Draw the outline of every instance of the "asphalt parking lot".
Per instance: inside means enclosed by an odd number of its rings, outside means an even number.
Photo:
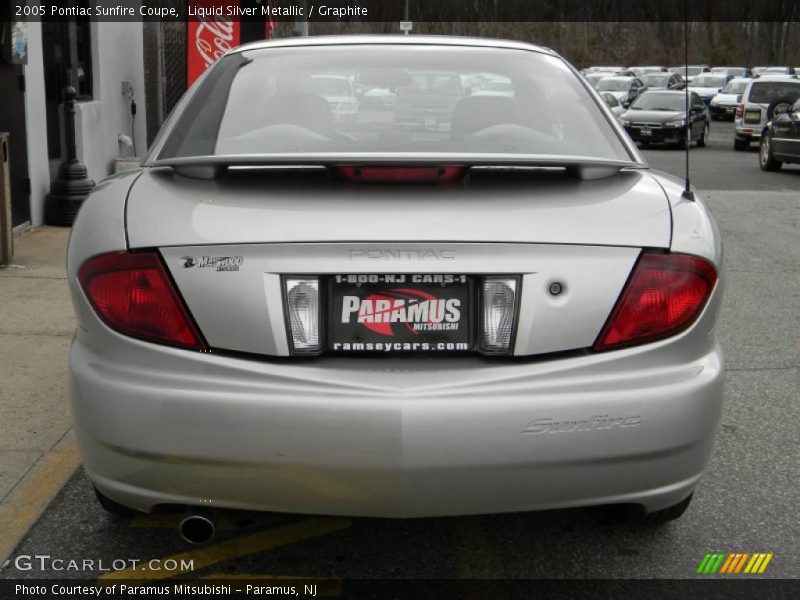
[[[224,577],[397,578],[489,579],[494,578],[691,578],[707,552],[767,552],[775,555],[761,578],[798,578],[800,571],[797,507],[800,503],[797,466],[800,458],[800,405],[797,401],[800,370],[800,249],[797,242],[800,223],[800,167],[795,165],[773,174],[759,170],[755,144],[749,152],[732,151],[732,124],[714,121],[708,148],[691,150],[693,183],[708,198],[722,229],[726,254],[726,293],[719,331],[728,366],[724,415],[713,456],[688,512],[678,521],[653,529],[616,524],[604,510],[571,510],[524,514],[414,520],[346,519],[290,515],[225,512],[220,517],[218,537],[207,547],[190,547],[179,538],[176,528],[182,514],[146,515],[125,520],[108,516],[95,501],[90,483],[79,468],[12,554],[12,561],[0,573],[0,578],[105,578],[113,575],[106,570],[118,559],[193,561],[193,569],[162,570],[144,565],[121,575],[127,578]],[[46,554],[54,558],[94,560],[87,570],[17,569],[13,556]],[[644,152],[653,167],[682,177],[684,153],[673,149],[651,148]]]

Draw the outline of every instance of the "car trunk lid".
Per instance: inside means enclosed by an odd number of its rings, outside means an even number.
[[[611,178],[584,181],[567,176],[563,169],[470,169],[467,180],[447,185],[366,185],[335,181],[325,168],[258,168],[232,169],[219,179],[203,180],[182,177],[169,168],[149,168],[138,178],[128,197],[126,220],[130,248],[223,244],[360,241],[425,242],[429,241],[581,244],[668,248],[671,232],[670,210],[665,194],[653,177],[645,170],[623,170]]]

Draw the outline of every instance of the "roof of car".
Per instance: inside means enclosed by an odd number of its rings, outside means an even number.
[[[800,79],[789,75],[763,75],[759,77],[754,79],[753,78],[753,83],[764,82],[796,82],[800,83]]]
[[[663,94],[674,95],[678,95],[683,96],[685,95],[685,90],[654,89],[650,90],[650,89],[644,91],[642,95],[647,94],[658,94],[665,95]]]
[[[234,53],[256,49],[269,48],[309,46],[373,44],[416,45],[436,45],[514,49],[532,51],[557,56],[551,49],[523,42],[500,39],[454,36],[402,35],[337,35],[333,36],[315,36],[284,38],[273,40],[252,42],[238,47],[230,52]]]

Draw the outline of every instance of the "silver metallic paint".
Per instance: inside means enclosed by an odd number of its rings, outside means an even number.
[[[690,494],[705,466],[720,419],[723,382],[722,354],[713,332],[722,292],[721,280],[701,316],[688,330],[665,340],[616,351],[524,358],[442,357],[286,359],[265,357],[250,359],[186,351],[132,339],[110,330],[94,313],[76,282],[77,267],[93,254],[127,250],[125,203],[134,180],[127,216],[131,247],[158,246],[168,259],[192,245],[222,255],[216,244],[249,245],[244,265],[253,265],[253,297],[242,298],[248,311],[276,301],[275,280],[284,269],[342,269],[348,272],[450,271],[437,265],[458,261],[460,270],[526,273],[518,353],[558,347],[559,331],[542,329],[537,318],[559,321],[558,307],[537,295],[551,277],[568,277],[566,305],[597,312],[609,309],[580,302],[578,296],[605,275],[616,280],[644,245],[700,255],[722,269],[722,250],[718,229],[704,203],[683,201],[681,181],[639,170],[606,181],[578,182],[495,198],[458,192],[451,201],[438,194],[422,213],[433,221],[414,231],[414,221],[391,203],[397,196],[369,192],[325,208],[323,191],[309,197],[266,197],[227,182],[192,182],[154,168],[115,177],[99,185],[81,210],[69,244],[67,271],[79,324],[70,353],[70,394],[77,435],[88,474],[106,495],[126,505],[149,511],[161,502],[297,512],[400,517],[513,511],[632,501],[654,511],[676,503]],[[639,427],[534,435],[521,433],[533,419],[584,420],[603,415],[641,418]],[[399,246],[456,250],[454,261],[377,260],[336,250]],[[563,334],[582,346],[600,317],[575,314]],[[262,352],[270,330],[277,355],[285,352],[273,338],[282,321],[271,313],[262,315]],[[582,273],[574,268],[584,257],[598,273]],[[394,229],[382,224],[376,214],[397,219]],[[620,282],[600,285],[603,294],[612,295]],[[208,283],[207,293],[218,294],[225,283]]]

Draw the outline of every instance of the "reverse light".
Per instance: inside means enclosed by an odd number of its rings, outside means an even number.
[[[637,263],[629,280],[607,322],[593,347],[598,351],[652,341],[673,335],[689,327],[701,313],[717,281],[717,270],[707,261],[698,257],[681,254],[643,254]]]
[[[289,335],[293,351],[297,353],[310,352],[316,352],[320,350],[320,335],[319,282],[317,277],[284,277],[285,304],[288,317]]]
[[[480,347],[481,351],[489,353],[510,353],[515,319],[517,279],[512,277],[488,277],[483,280],[481,290],[481,332]]]
[[[96,313],[107,326],[122,334],[151,342],[184,348],[200,350],[206,348],[200,335],[166,271],[158,254],[154,251],[132,253],[118,252],[99,255],[89,259],[83,263],[78,272],[79,283]]]
[[[741,119],[743,118],[744,110],[744,104],[740,102],[737,106],[735,114],[735,119]]]

